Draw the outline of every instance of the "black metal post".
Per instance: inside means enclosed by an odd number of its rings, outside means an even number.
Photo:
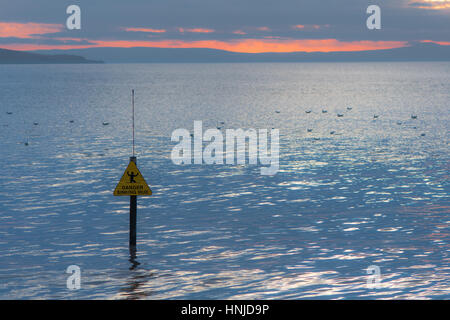
[[[130,232],[129,237],[130,235],[129,241],[129,245],[130,249],[132,248],[136,248],[136,240],[137,210],[137,196],[130,196]],[[130,157],[130,161],[133,161],[136,165],[136,157],[132,156],[134,157]]]

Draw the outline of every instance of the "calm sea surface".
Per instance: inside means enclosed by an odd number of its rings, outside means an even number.
[[[0,299],[339,299],[450,298],[450,208],[449,193],[450,63],[312,63],[308,64],[196,64],[0,65]],[[170,139],[172,131],[178,128],[192,130],[194,120],[203,120],[203,128],[280,129],[280,170],[275,176],[261,176],[259,165],[173,165],[170,156],[174,144]],[[137,268],[129,261],[128,240],[129,197],[114,197],[112,193],[128,162],[131,151],[130,90],[136,89],[136,136],[138,166],[153,190],[153,196],[138,198],[138,225]],[[77,264],[81,270],[81,290],[68,290],[66,268]],[[378,288],[367,287],[367,268],[373,265],[380,267],[381,279]]]

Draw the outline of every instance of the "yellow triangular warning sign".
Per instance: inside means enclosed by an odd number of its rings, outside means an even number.
[[[114,191],[114,196],[150,196],[152,193],[144,178],[133,161],[130,162],[122,177],[119,182]]]

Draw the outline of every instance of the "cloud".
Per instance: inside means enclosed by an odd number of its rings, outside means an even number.
[[[429,0],[386,0],[378,1],[382,11],[382,30],[373,33],[366,28],[366,10],[371,1],[351,0],[342,1],[330,0],[284,0],[280,2],[268,0],[228,0],[224,1],[192,0],[191,6],[186,6],[184,0],[145,1],[139,0],[117,1],[99,0],[95,1],[77,0],[82,10],[82,29],[76,31],[64,30],[63,35],[69,37],[75,36],[91,39],[144,40],[150,37],[155,38],[191,40],[213,40],[228,41],[233,39],[258,38],[269,36],[296,39],[321,39],[334,38],[347,41],[376,40],[393,41],[414,41],[422,39],[433,39],[441,41],[449,41],[448,31],[450,27],[449,10],[429,10],[448,6],[450,0],[433,1]],[[7,1],[1,1],[0,21],[36,22],[65,24],[67,3],[53,0],[21,0]],[[215,30],[215,32],[188,32],[196,29]],[[127,27],[135,31],[125,31],[119,27]],[[182,27],[184,32],[180,33],[177,27]],[[294,29],[297,24],[305,27]],[[156,30],[166,30],[166,32],[152,32]]]
[[[305,25],[300,24],[292,26],[292,29],[297,30],[313,29],[317,30],[323,28],[327,28],[331,25],[319,25],[315,24],[311,25]]]
[[[422,40],[419,42],[428,43],[433,43],[441,45],[450,45],[450,41],[440,41],[426,40]]]
[[[409,5],[413,7],[424,9],[440,10],[445,9],[450,9],[450,0],[423,0],[421,1],[411,1]]]
[[[187,32],[194,33],[212,33],[216,31],[214,29],[200,28],[178,28],[178,31],[181,33]]]
[[[196,5],[179,7],[183,0],[146,1],[136,0],[111,4],[106,0],[91,1],[79,0],[82,11],[82,30],[67,30],[64,25],[66,4],[55,5],[53,0],[14,0],[3,3],[0,14],[0,42],[23,50],[42,46],[71,48],[75,46],[103,46],[116,44],[123,46],[193,47],[197,46],[244,52],[337,51],[386,48],[425,39],[441,42],[449,42],[449,10],[426,10],[418,7],[436,8],[449,5],[450,0],[382,0],[382,30],[375,32],[366,29],[366,15],[367,1],[349,0],[336,5],[336,0],[283,0],[283,4],[267,0],[231,0],[223,1],[195,0]]]
[[[356,51],[386,49],[402,47],[409,45],[406,41],[341,41],[334,39],[285,40],[281,39],[244,39],[240,40],[225,41],[211,40],[188,41],[176,40],[150,41],[106,40],[90,40],[90,44],[86,45],[68,44],[55,45],[35,44],[10,44],[3,47],[15,50],[66,49],[77,49],[93,47],[118,47],[122,48],[141,47],[170,48],[206,48],[246,53],[281,52],[296,52],[300,51],[307,52],[326,52],[349,51]]]
[[[4,22],[0,22],[0,38],[13,38],[30,39],[34,39],[39,38],[39,34],[40,35],[55,33],[61,32],[64,28],[63,25],[57,24],[31,23]]]
[[[167,31],[164,29],[160,29],[142,28],[121,28],[124,30],[128,32],[138,32],[155,33],[164,33]]]

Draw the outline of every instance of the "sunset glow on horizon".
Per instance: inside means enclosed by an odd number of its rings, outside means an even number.
[[[90,40],[88,44],[63,44],[57,45],[35,44],[11,44],[1,46],[6,49],[27,51],[40,50],[62,49],[66,50],[100,47],[132,48],[132,47],[177,48],[204,48],[222,50],[233,52],[248,53],[262,53],[275,52],[279,53],[298,52],[325,52],[358,51],[388,49],[404,47],[409,44],[404,41],[359,41],[345,42],[334,39],[285,40],[263,39],[242,39],[244,40],[225,41],[209,40],[189,41],[173,40],[151,41],[106,40]],[[77,42],[82,40],[65,38],[60,40]]]
[[[372,34],[357,38],[340,37],[334,33],[331,37],[327,33],[337,27],[332,24],[297,23],[303,21],[299,19],[293,23],[287,24],[281,27],[257,24],[252,26],[241,24],[229,29],[212,28],[200,23],[196,26],[167,26],[163,24],[147,25],[140,23],[137,27],[113,26],[108,29],[103,30],[101,34],[79,33],[70,33],[63,24],[56,24],[32,22],[0,22],[0,48],[26,51],[59,49],[64,50],[106,47],[129,48],[135,47],[160,48],[200,48],[221,50],[242,53],[261,53],[316,52],[341,52],[379,50],[405,47],[415,42],[431,42],[442,45],[450,45],[447,39],[432,40],[428,37],[407,40],[400,37],[391,37],[385,40],[378,37],[371,37]],[[450,0],[424,0],[420,2],[408,3],[415,8],[422,8],[422,5],[428,8],[450,8]]]

